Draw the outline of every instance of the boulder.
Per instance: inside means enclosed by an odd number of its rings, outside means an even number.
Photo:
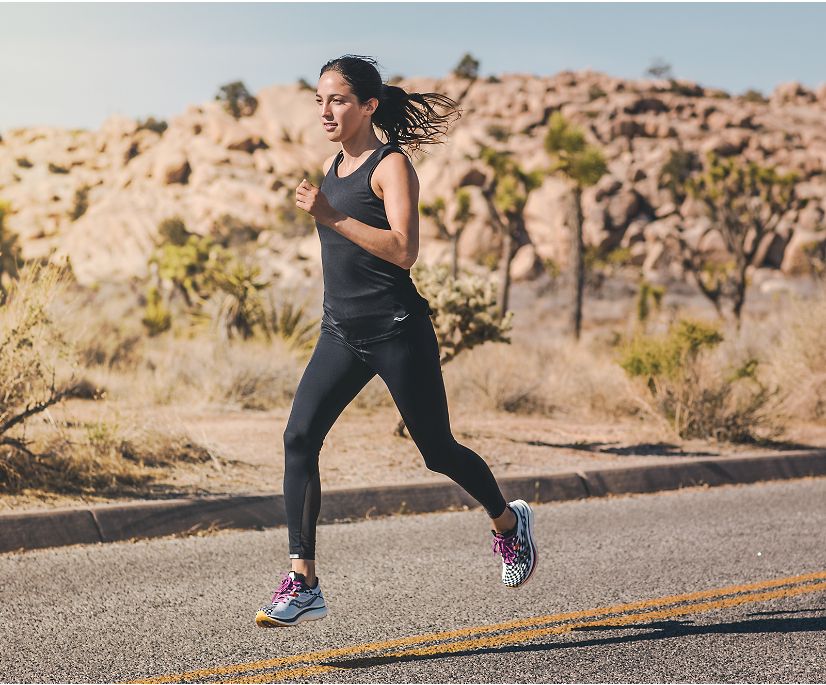
[[[826,240],[826,231],[811,231],[799,227],[794,230],[783,255],[781,270],[785,275],[793,276],[811,273],[811,253],[821,248]]]

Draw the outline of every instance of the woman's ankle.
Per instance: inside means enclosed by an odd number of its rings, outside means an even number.
[[[517,520],[516,515],[512,510],[508,504],[500,516],[491,520],[495,531],[500,534],[504,534],[513,531],[517,525]]]
[[[316,583],[317,578],[315,568],[315,560],[293,559],[291,565],[291,570],[304,576],[305,580],[310,587],[313,587]]]

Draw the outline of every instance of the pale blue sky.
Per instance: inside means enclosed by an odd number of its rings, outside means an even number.
[[[171,117],[190,104],[212,99],[220,85],[240,78],[252,92],[270,84],[293,82],[302,76],[314,84],[323,62],[346,53],[366,54],[378,58],[384,79],[394,74],[440,76],[449,72],[466,51],[480,59],[482,76],[507,72],[552,74],[560,70],[590,68],[621,77],[639,78],[658,56],[671,64],[675,75],[738,93],[753,87],[769,93],[780,82],[798,80],[812,88],[826,81],[826,50],[823,39],[826,15],[825,3],[494,3],[480,2],[440,3],[294,3],[0,3],[0,129],[38,124],[96,129],[108,115]]]

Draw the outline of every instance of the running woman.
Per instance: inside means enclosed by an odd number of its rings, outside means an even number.
[[[421,144],[439,143],[434,134],[445,132],[449,116],[459,114],[454,100],[437,93],[406,93],[402,88],[382,83],[375,59],[349,54],[325,63],[320,72],[315,100],[327,139],[340,145],[339,151],[323,163],[324,178],[319,189],[304,179],[296,189],[296,205],[314,217],[321,244],[324,296],[319,338],[297,388],[284,434],[285,470],[283,483],[292,570],[284,575],[269,604],[257,611],[256,622],[261,627],[290,626],[327,616],[327,608],[316,573],[316,525],[320,509],[319,455],[323,440],[339,415],[376,373],[387,386],[406,425],[428,468],[451,478],[480,503],[491,520],[493,551],[502,557],[502,583],[515,589],[529,580],[536,566],[537,555],[533,534],[533,511],[523,499],[506,502],[488,465],[477,453],[456,441],[451,431],[437,340],[427,300],[419,294],[409,274],[418,254],[418,177],[402,145],[417,150]],[[383,144],[374,130],[379,129],[389,141]],[[438,114],[432,105],[448,108],[446,114]]]

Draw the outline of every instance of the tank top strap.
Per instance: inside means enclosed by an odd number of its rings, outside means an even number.
[[[371,163],[365,165],[365,167],[369,167],[367,171],[366,178],[367,185],[370,186],[372,176],[375,169],[383,158],[392,152],[398,152],[406,156],[405,152],[398,146],[387,142],[385,145],[377,149],[377,153]]]

